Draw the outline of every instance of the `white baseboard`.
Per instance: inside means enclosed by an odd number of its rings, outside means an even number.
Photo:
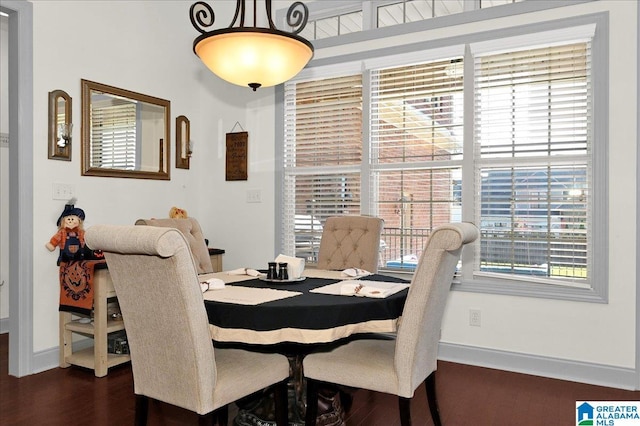
[[[9,319],[8,317],[6,318],[0,318],[0,334],[4,334],[9,332]]]
[[[441,342],[439,346],[439,360],[495,369],[596,385],[631,390],[637,390],[637,373],[632,368],[623,368],[591,363],[504,351]],[[34,354],[33,373],[59,367],[59,350],[57,346]],[[74,343],[74,351],[90,347],[94,341],[89,338]],[[0,326],[4,325],[0,319]]]
[[[59,367],[59,348],[58,346],[34,353],[33,361],[32,365],[34,374]],[[73,351],[76,352],[93,346],[93,338],[86,338],[73,343]]]
[[[591,363],[504,351],[440,342],[438,359],[453,362],[514,372],[589,384],[631,390],[637,390],[637,372],[631,368],[623,368]]]

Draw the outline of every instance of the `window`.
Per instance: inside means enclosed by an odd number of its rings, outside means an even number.
[[[482,9],[496,6],[514,3],[519,2],[525,0],[480,0],[480,8]]]
[[[137,112],[136,103],[121,101],[109,106],[102,106],[92,109],[91,114],[92,129],[91,140],[91,163],[93,167],[104,167],[125,170],[135,170],[138,163],[136,144],[137,120],[136,122]]]
[[[292,116],[287,118],[284,154],[284,195],[287,205],[293,207],[285,209],[285,227],[290,231],[284,241],[285,251],[312,261],[316,261],[323,222],[330,216],[344,214],[359,214],[361,204],[362,124],[362,75],[348,75],[339,77],[295,84],[288,92],[285,101]]]
[[[581,283],[588,277],[590,228],[587,217],[591,187],[587,174],[591,167],[589,152],[590,140],[590,42],[580,42],[504,53],[477,55],[475,65],[475,156],[476,193],[480,194],[476,218],[481,227],[482,241],[480,259],[480,272],[524,275],[564,280]]]
[[[443,16],[463,12],[464,8],[464,0],[406,0],[382,6],[377,7],[377,24],[378,28],[428,19],[438,16]]]
[[[335,16],[309,21],[303,30],[300,35],[310,40],[315,40],[358,32],[363,30],[363,24],[362,11],[356,11]]]
[[[372,214],[386,220],[380,247],[382,270],[414,271],[429,233],[440,224],[460,220],[476,222],[481,231],[480,243],[465,252],[457,274],[458,288],[532,295],[600,301],[607,295],[593,262],[599,262],[598,249],[604,239],[605,223],[596,219],[602,210],[593,201],[606,189],[597,185],[604,170],[594,166],[594,152],[605,153],[606,139],[594,146],[594,96],[592,43],[596,25],[585,25],[573,28],[534,33],[358,62],[350,73],[329,65],[285,84],[284,131],[283,250],[314,262],[319,241],[309,244],[309,228],[298,223],[303,219],[315,224],[311,233],[318,240],[326,217],[338,214]],[[330,69],[336,76],[308,77],[326,74]]]
[[[461,13],[467,10],[480,9],[519,2],[524,0],[480,0],[479,3],[471,2],[465,2],[465,0],[401,0],[403,1],[388,2],[376,8],[377,12],[377,27],[381,28],[399,24],[419,21],[433,18]]]
[[[311,6],[312,16],[300,35],[309,40],[319,40],[367,30],[374,28],[382,28],[445,16],[457,14],[467,11],[511,4],[521,2],[525,0],[394,0],[384,0],[386,1],[366,2],[342,2],[339,12],[334,10],[335,4],[320,2],[316,5]],[[373,16],[369,20],[369,15]]]
[[[385,220],[384,233],[385,249],[381,254],[381,267],[414,270],[430,231],[435,225],[460,219],[460,207],[454,205],[454,181],[461,178],[463,146],[462,129],[463,91],[462,57],[454,57],[413,65],[371,70],[371,107],[370,120],[371,178],[373,185],[370,210]]]

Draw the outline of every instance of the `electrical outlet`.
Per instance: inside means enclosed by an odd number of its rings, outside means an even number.
[[[259,189],[248,189],[246,192],[246,202],[249,203],[260,203],[262,202],[261,195],[261,190]]]
[[[480,327],[481,325],[481,311],[478,309],[470,309],[469,312],[469,325],[471,326]]]

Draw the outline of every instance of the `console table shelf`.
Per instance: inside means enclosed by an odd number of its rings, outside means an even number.
[[[95,363],[95,359],[94,348],[87,348],[75,352],[66,358],[66,361],[71,365],[75,365],[90,369],[94,369]],[[106,362],[106,368],[108,368],[119,365],[130,360],[130,355],[122,355],[107,353]],[[106,373],[103,376],[99,376],[97,372],[96,373],[97,377],[103,377]]]
[[[93,323],[82,323],[77,320],[73,320],[66,323],[66,329],[80,334],[84,334],[92,337],[95,333],[95,328]],[[125,329],[123,321],[107,320],[106,325],[107,334],[108,334]]]

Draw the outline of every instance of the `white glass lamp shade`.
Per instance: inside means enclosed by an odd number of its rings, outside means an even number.
[[[257,28],[234,28],[215,31],[205,34],[197,39],[194,44],[194,51],[211,71],[228,82],[245,87],[269,87],[285,82],[300,72],[313,56],[313,49],[310,43],[298,36],[276,30]]]

